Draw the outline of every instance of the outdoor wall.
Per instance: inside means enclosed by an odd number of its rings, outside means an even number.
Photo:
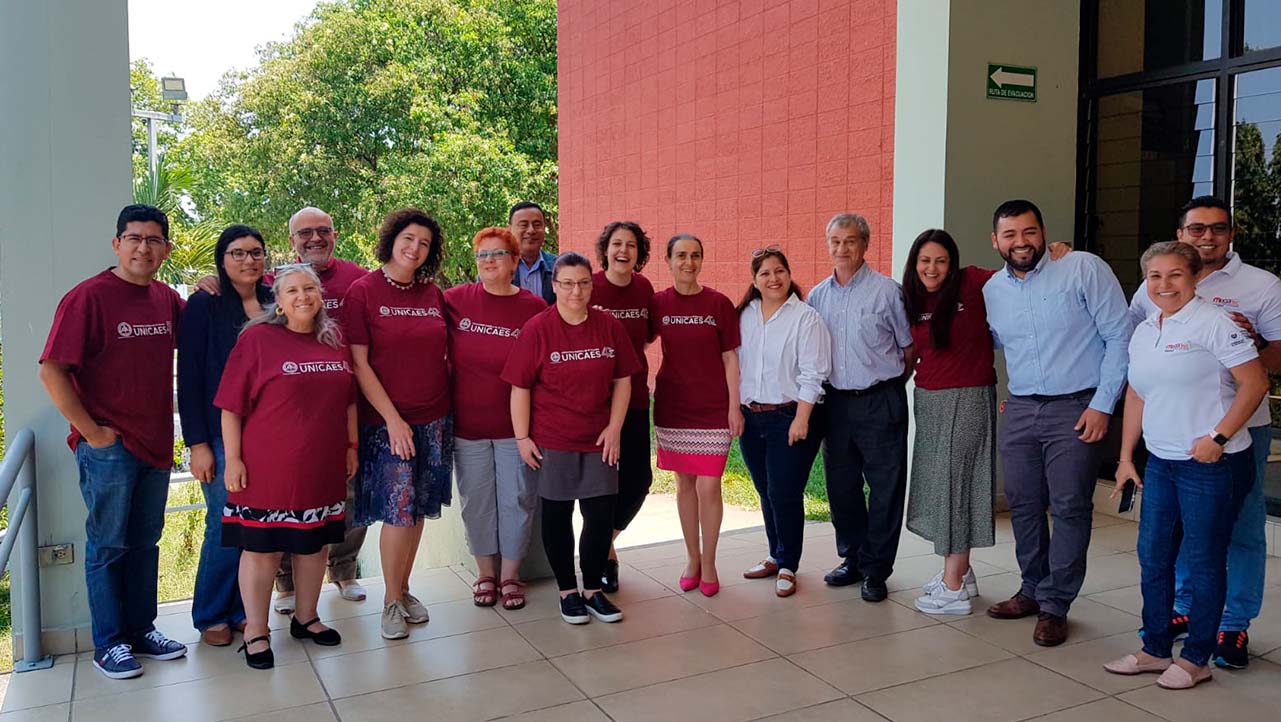
[[[787,251],[795,278],[807,288],[830,272],[823,237],[824,223],[836,212],[855,211],[867,216],[873,228],[869,260],[877,270],[890,273],[894,151],[896,17],[894,0],[562,0],[559,5],[560,240],[562,250],[589,250],[603,225],[615,219],[639,221],[659,247],[675,232],[693,232],[706,242],[703,281],[737,298],[747,283],[751,249],[778,243]],[[658,247],[645,272],[659,289],[671,284]]]

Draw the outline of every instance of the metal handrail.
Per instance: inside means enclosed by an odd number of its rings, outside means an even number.
[[[19,490],[17,501],[11,505],[7,529],[0,547],[0,575],[8,569],[8,564],[14,545],[18,546],[21,577],[23,636],[23,658],[14,665],[14,672],[24,672],[52,667],[54,658],[43,653],[39,577],[37,524],[36,465],[34,454],[34,433],[25,427],[15,435],[0,466],[0,502],[6,503],[16,484]]]

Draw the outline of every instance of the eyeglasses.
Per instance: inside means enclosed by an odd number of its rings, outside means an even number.
[[[572,291],[576,288],[580,290],[588,290],[593,286],[593,281],[589,279],[578,281],[562,281],[558,280],[553,282],[561,289],[567,291]]]
[[[119,237],[122,242],[135,247],[144,244],[152,248],[158,248],[167,244],[169,240],[160,236],[143,236],[136,234],[128,234]]]
[[[297,263],[285,264],[276,266],[273,272],[274,276],[278,277],[286,273],[303,270],[305,269],[314,271],[310,263],[302,262]]]
[[[1216,236],[1227,236],[1231,230],[1231,224],[1225,222],[1213,223],[1215,224],[1192,223],[1185,225],[1182,230],[1193,236],[1198,237],[1204,236],[1208,230]]]
[[[782,247],[776,244],[773,244],[766,247],[757,249],[751,252],[752,258],[755,259],[771,254],[782,254]]]
[[[249,250],[241,249],[233,249],[229,250],[224,254],[231,256],[236,262],[242,262],[248,257],[257,260],[263,259],[266,255],[264,250],[260,248],[254,248]]]
[[[496,250],[475,251],[475,258],[477,262],[483,262],[492,259],[501,259],[512,255],[510,251],[506,249],[494,249]]]
[[[303,241],[309,241],[314,237],[318,237],[327,241],[335,236],[335,230],[331,227],[317,227],[315,228],[306,228],[298,229],[292,233]]]

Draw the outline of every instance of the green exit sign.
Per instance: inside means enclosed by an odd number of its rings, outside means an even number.
[[[993,98],[1036,102],[1037,68],[1004,64],[988,63],[987,67],[986,86],[986,97]]]

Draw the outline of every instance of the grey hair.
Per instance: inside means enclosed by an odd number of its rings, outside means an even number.
[[[841,213],[832,217],[827,224],[825,230],[825,235],[830,236],[833,228],[838,227],[853,227],[859,234],[865,243],[870,240],[870,227],[866,219],[862,215],[854,213]]]
[[[340,326],[337,321],[330,317],[322,304],[313,322],[313,332],[316,340],[335,349],[343,347],[344,343]],[[272,287],[273,297],[278,297],[284,281],[288,277],[298,273],[307,274],[323,292],[323,286],[315,270],[309,264],[301,263],[277,267]],[[277,313],[280,305],[274,300],[264,306],[261,313],[248,321],[241,333],[253,326],[262,324],[283,326],[287,324],[287,317],[281,313]]]
[[[1200,273],[1203,267],[1203,262],[1198,252],[1194,246],[1180,241],[1167,241],[1156,243],[1148,247],[1141,256],[1140,263],[1142,271],[1146,276],[1149,263],[1155,258],[1162,256],[1178,256],[1184,259],[1190,271],[1194,276]]]

